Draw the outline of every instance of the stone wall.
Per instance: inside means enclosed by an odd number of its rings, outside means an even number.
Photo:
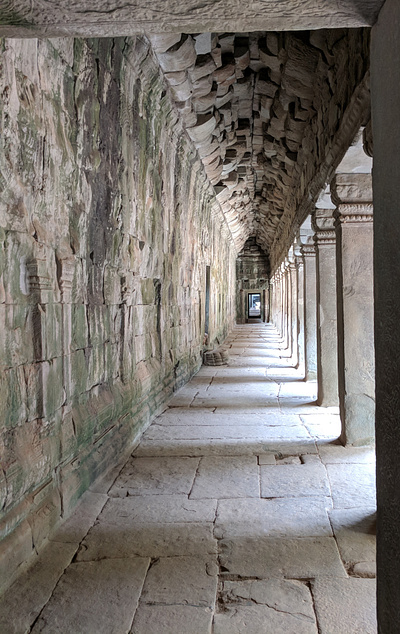
[[[268,257],[257,243],[255,238],[249,238],[246,242],[236,261],[236,319],[237,323],[246,323],[248,315],[248,296],[249,292],[260,293],[261,297],[261,316],[264,321],[268,321],[268,309],[269,299],[268,295],[269,283],[270,266]]]
[[[184,131],[146,39],[139,37],[130,39],[76,40],[2,40],[1,91],[0,203],[0,490],[2,570],[0,585],[10,581],[17,567],[35,553],[60,517],[67,516],[81,494],[129,450],[153,415],[157,413],[170,394],[200,368],[204,330],[206,265],[211,265],[210,340],[223,340],[233,323],[235,252],[229,232],[198,157]]]

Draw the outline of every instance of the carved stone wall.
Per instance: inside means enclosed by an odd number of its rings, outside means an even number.
[[[204,331],[206,265],[211,266],[210,340],[223,339],[234,320],[234,279],[236,252],[223,216],[200,161],[178,119],[147,41],[140,38],[107,40],[2,40],[2,65],[0,73],[1,114],[0,167],[0,489],[2,572],[0,584],[11,581],[13,571],[37,549],[60,517],[68,513],[82,493],[126,452],[172,391],[188,379],[200,366]]]

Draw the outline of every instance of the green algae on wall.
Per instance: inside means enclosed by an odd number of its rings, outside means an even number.
[[[3,63],[1,68],[0,209],[0,536],[6,577],[0,577],[0,586],[9,582],[18,566],[34,553],[60,518],[67,515],[90,484],[124,456],[169,396],[200,367],[203,348],[206,266],[211,266],[212,280],[210,340],[222,340],[233,324],[234,265],[236,252],[198,157],[181,126],[145,38],[93,40],[3,40]]]

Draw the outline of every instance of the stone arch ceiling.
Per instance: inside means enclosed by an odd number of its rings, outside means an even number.
[[[255,236],[260,246],[269,254],[283,230],[282,221],[285,215],[293,219],[302,200],[309,195],[307,189],[318,168],[318,164],[332,148],[333,140],[350,95],[368,67],[368,34],[361,30],[338,30],[325,31],[214,33],[148,35],[187,131],[198,151],[209,179],[214,188],[239,252],[250,236]],[[352,140],[348,137],[346,146],[337,148],[336,164]]]
[[[348,114],[350,99],[355,94],[359,112],[366,108],[366,97],[356,92],[361,84],[367,89],[368,44],[361,28],[373,25],[385,0],[254,0],[244,5],[237,0],[185,0],[136,0],[132,2],[120,0],[5,0],[0,11],[0,37],[110,37],[148,34],[187,130],[197,148],[231,230],[238,252],[248,236],[254,236],[275,262],[280,259],[291,238],[296,213],[304,216],[306,198],[315,200],[329,175],[340,160],[362,122],[362,116],[347,116],[347,131],[338,141],[338,121]],[[317,176],[315,169],[316,162],[323,166]]]

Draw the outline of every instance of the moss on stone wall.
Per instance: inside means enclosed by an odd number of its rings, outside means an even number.
[[[199,369],[204,332],[205,280],[207,264],[212,272],[210,339],[222,339],[233,324],[234,267],[235,252],[221,214],[212,209],[215,203],[199,159],[177,119],[163,81],[146,41],[140,37],[129,39],[27,41],[3,41],[3,63],[0,73],[1,110],[0,169],[0,410],[0,505],[2,516],[0,527],[7,578],[0,578],[0,585],[11,579],[11,572],[39,546],[59,518],[66,515],[91,483],[126,453],[171,393]]]

